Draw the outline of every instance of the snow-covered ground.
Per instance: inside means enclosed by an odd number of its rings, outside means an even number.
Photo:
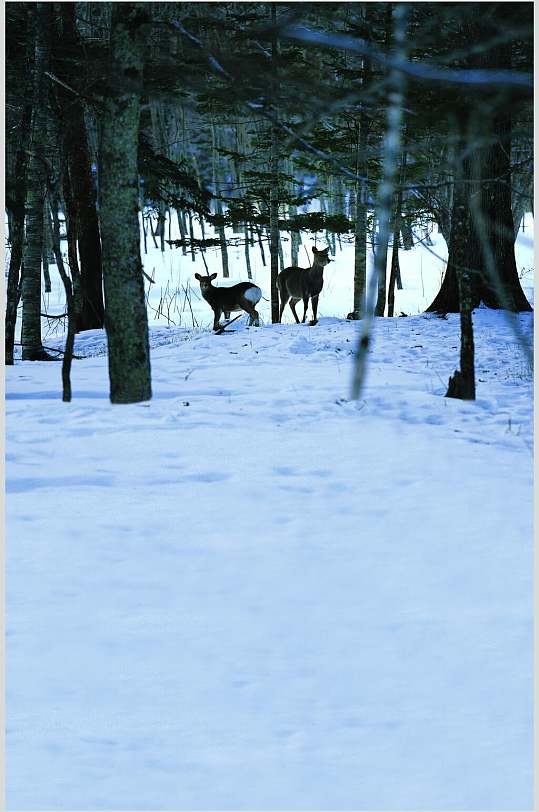
[[[359,404],[348,401],[357,325],[341,318],[350,308],[350,245],[328,271],[318,327],[288,324],[247,329],[242,318],[234,334],[210,334],[211,310],[193,294],[189,299],[201,329],[194,329],[187,295],[177,295],[176,326],[151,318],[153,400],[140,405],[110,405],[104,333],[97,331],[77,336],[72,404],[62,404],[59,363],[18,363],[7,370],[7,797],[9,809],[205,809],[397,809],[528,809],[532,803],[532,373],[502,312],[475,311],[478,399],[473,404],[445,398],[447,379],[458,365],[458,318],[426,316],[376,320],[365,391]],[[436,290],[437,259],[419,248],[401,254],[404,290],[397,299],[396,312],[417,313]],[[156,277],[149,300],[156,306],[169,276],[178,289],[204,267],[177,251],[149,252],[144,269]],[[531,340],[532,314],[517,316],[521,331]],[[530,248],[524,240],[519,268],[532,267]],[[264,269],[256,264],[253,273],[268,296]],[[61,295],[53,290],[48,307],[61,309]],[[50,335],[44,343],[62,347],[62,337]]]

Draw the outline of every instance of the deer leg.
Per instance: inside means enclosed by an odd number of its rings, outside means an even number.
[[[300,300],[296,299],[290,299],[290,307],[293,313],[296,323],[300,323],[295,307],[297,303]]]
[[[230,320],[230,318],[231,312],[225,310],[224,313],[225,320]]]
[[[215,308],[214,311],[214,319],[213,330],[216,331],[219,329],[219,322],[222,310],[219,308]]]
[[[318,323],[317,314],[318,300],[318,296],[316,296],[311,299],[313,314],[313,319],[308,323],[312,326],[316,325]]]
[[[279,323],[281,323],[284,310],[289,298],[281,290],[280,292],[280,302],[279,319]]]
[[[304,297],[303,300],[304,308],[304,312],[302,320],[302,323],[305,323],[308,306],[309,297]]]
[[[249,317],[249,326],[259,326],[259,315],[255,308],[251,303],[246,300],[243,301],[242,304],[243,309],[248,313]]]

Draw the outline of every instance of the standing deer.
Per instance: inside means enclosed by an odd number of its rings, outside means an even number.
[[[211,282],[217,277],[216,272],[206,277],[196,273],[195,278],[199,281],[202,296],[211,307],[214,313],[213,331],[219,330],[219,319],[223,312],[227,321],[230,317],[230,312],[234,311],[243,310],[249,314],[249,325],[259,326],[259,315],[255,308],[262,296],[262,291],[258,286],[250,282],[244,282],[228,287],[214,287]]]
[[[280,296],[280,305],[279,322],[281,322],[284,309],[288,301],[296,322],[300,323],[295,307],[299,299],[303,300],[304,308],[303,318],[301,324],[305,322],[309,299],[311,299],[313,315],[313,319],[308,324],[315,325],[318,321],[317,316],[318,298],[323,286],[323,268],[332,261],[328,255],[329,247],[319,250],[313,246],[313,264],[308,270],[295,266],[285,268],[278,276],[277,282]]]

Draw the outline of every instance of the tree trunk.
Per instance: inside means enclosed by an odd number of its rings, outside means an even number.
[[[102,128],[100,189],[101,193],[100,212],[105,290],[105,326],[107,333],[111,403],[131,403],[151,399],[151,384],[147,313],[145,303],[141,256],[138,211],[138,147],[140,104],[142,88],[143,55],[149,28],[149,12],[145,3],[119,3],[112,4],[110,86]]]
[[[353,313],[349,315],[355,318],[362,318],[365,310],[365,300],[367,281],[367,244],[368,192],[368,184],[366,179],[369,173],[369,166],[368,155],[370,128],[370,117],[362,103],[359,115],[356,148],[356,174],[358,178],[355,184],[355,230],[354,253],[354,290]],[[362,67],[362,84],[368,87],[371,79],[371,64],[368,58],[364,56]],[[368,32],[371,24],[372,11],[369,3],[364,3],[363,10],[365,28]]]
[[[75,283],[70,279],[64,267],[60,244],[60,230],[58,216],[58,201],[55,195],[50,195],[50,215],[47,211],[47,222],[57,267],[65,289],[68,323],[66,342],[62,366],[63,402],[71,402],[72,394],[70,375],[76,330],[76,322],[77,312],[80,307],[80,280],[76,279]],[[52,228],[50,217],[52,213]]]
[[[279,304],[277,284],[277,279],[279,271],[279,225],[278,221],[279,211],[279,200],[278,177],[279,165],[278,142],[279,134],[277,124],[272,122],[271,131],[270,160],[270,173],[271,177],[270,196],[270,294],[272,323],[279,323]],[[272,76],[272,84],[274,107],[274,112],[276,116],[275,103],[275,94],[277,79],[277,61],[278,49],[276,33],[273,33],[271,44]],[[272,27],[275,31],[277,17],[276,12],[276,5],[272,3],[271,8]]]
[[[291,248],[291,266],[298,266],[298,253],[300,240],[298,232],[294,231],[290,232]],[[289,218],[294,218],[297,214],[297,206],[293,205],[289,205],[288,210]]]
[[[15,208],[11,213],[11,250],[6,293],[5,338],[5,365],[14,365],[14,347],[17,310],[19,298],[19,276],[23,254],[25,209],[27,152],[30,139],[32,110],[33,84],[33,66],[34,56],[30,31],[30,13],[27,13],[27,39],[26,70],[24,96],[24,101],[18,130],[16,134],[17,149],[15,158],[14,181],[14,200]],[[28,6],[28,11],[32,11],[32,6]]]
[[[485,240],[479,240],[482,253],[482,284],[481,297],[486,305],[493,308],[504,308],[515,312],[532,310],[520,284],[516,263],[514,244],[514,224],[511,206],[511,176],[510,163],[511,141],[511,119],[509,113],[501,112],[493,118],[492,130],[496,137],[496,142],[484,150],[482,164],[483,181],[481,191],[481,209],[487,232]],[[488,251],[492,252],[493,265],[489,262]]]
[[[475,267],[471,280],[471,295],[474,308],[482,301],[489,307],[506,309],[515,312],[533,310],[523,292],[517,272],[514,249],[514,225],[511,207],[511,172],[510,165],[511,143],[511,120],[507,105],[496,98],[492,99],[490,115],[477,111],[477,101],[470,92],[462,96],[458,117],[462,127],[465,120],[472,126],[462,143],[471,159],[464,162],[463,172],[468,192],[464,197],[459,193],[459,205],[467,208],[467,218],[475,224],[470,230],[470,241],[467,248],[466,265]],[[459,312],[458,264],[452,261],[451,246],[460,245],[465,237],[461,234],[454,237],[454,224],[452,215],[448,263],[441,289],[427,312]],[[511,69],[511,44],[504,43],[469,57],[469,67],[497,70]],[[504,4],[488,4],[493,6],[496,25],[503,24]],[[479,26],[476,22],[473,29],[465,32],[466,40],[473,40]],[[485,140],[488,146],[479,146]]]
[[[375,255],[375,267],[368,286],[367,301],[356,353],[352,384],[351,399],[358,400],[364,385],[367,354],[369,349],[372,312],[377,291],[381,291],[378,284],[381,274],[385,278],[387,262],[387,249],[390,227],[392,202],[400,149],[402,116],[404,101],[404,73],[393,67],[388,78],[389,90],[389,102],[386,113],[386,127],[384,137],[383,164],[383,174],[378,193],[379,245]],[[407,57],[406,46],[406,38],[408,7],[406,3],[397,3],[393,16],[393,31],[395,42],[395,56],[397,60],[405,61]],[[379,295],[374,315],[378,315]]]
[[[399,250],[401,219],[402,197],[402,190],[399,190],[395,209],[394,220],[393,239],[391,265],[388,295],[388,317],[394,317],[395,287],[400,279]]]
[[[50,249],[51,251],[48,221],[49,223],[49,213],[45,204],[44,206],[44,225],[43,232],[42,255],[42,263],[43,277],[46,293],[50,293],[52,291],[51,280],[49,269]]]
[[[221,190],[221,181],[219,167],[219,160],[218,149],[219,143],[216,125],[212,122],[212,140],[213,180],[216,197],[215,201],[216,205],[216,214],[220,219],[223,215],[223,209],[222,202],[220,198]],[[216,229],[219,237],[222,264],[223,278],[229,278],[229,266],[225,227],[219,222]]]
[[[245,243],[244,248],[246,267],[247,275],[249,280],[253,279],[252,278],[252,274],[250,258],[249,237],[248,225],[249,224],[245,223],[244,230],[244,235]]]
[[[378,251],[379,257],[376,261],[376,271],[378,282],[378,292],[375,313],[376,316],[383,316],[385,311],[387,291],[387,256],[389,236],[389,222],[382,224],[382,217],[380,217],[380,226],[378,238],[379,242]],[[393,3],[387,3],[385,17],[385,50],[389,54],[392,47]],[[389,211],[390,201],[388,198],[388,207],[384,212],[383,216],[386,217]],[[390,110],[395,110],[395,106],[390,104]],[[384,196],[388,196],[384,189]],[[401,114],[398,118],[400,122]]]
[[[81,279],[81,307],[77,315],[76,326],[77,331],[103,328],[104,322],[103,287],[101,256],[101,243],[96,205],[96,191],[94,178],[92,174],[87,131],[83,105],[78,97],[61,89],[56,93],[63,114],[64,138],[73,195],[74,209],[72,213],[72,226],[78,245]],[[63,35],[57,46],[62,49],[57,57],[58,69],[61,77],[69,84],[73,81],[73,60],[84,58],[75,20],[75,3],[68,2],[59,4],[61,13]]]
[[[52,30],[52,3],[38,3],[36,9],[34,86],[30,157],[28,164],[26,206],[27,213],[26,224],[26,242],[23,253],[24,273],[22,283],[23,315],[21,339],[23,360],[47,360],[50,356],[43,350],[41,336],[41,274],[43,239],[44,210],[47,176],[46,165],[48,121],[48,87],[45,72],[49,68],[50,56],[50,41]]]
[[[184,213],[180,209],[176,209],[177,216],[180,235],[182,242],[185,242],[186,238],[186,228],[185,224]],[[185,256],[187,252],[186,246],[182,244],[182,254]]]
[[[468,259],[472,233],[468,202],[468,187],[462,180],[471,177],[470,168],[465,166],[469,162],[469,158],[463,161],[463,170],[457,173],[454,195],[450,249],[452,262],[457,280],[460,310],[461,341],[460,356],[460,367],[449,380],[446,396],[463,399],[475,399],[474,346],[472,318],[472,311],[474,306],[473,293],[473,281],[474,271],[470,266]]]

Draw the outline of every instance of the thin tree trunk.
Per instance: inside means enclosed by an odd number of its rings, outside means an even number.
[[[387,193],[387,190],[383,189],[385,200],[381,206],[384,215],[380,217],[379,241],[378,254],[380,259],[376,263],[376,271],[378,282],[378,293],[375,312],[375,316],[383,316],[385,311],[387,291],[387,255],[389,235],[389,217],[391,201],[390,197]],[[385,37],[386,41],[385,43],[386,51],[389,53],[391,49],[392,37],[392,19],[394,15],[393,5],[388,2],[386,6]],[[395,110],[395,104],[390,104],[390,109]],[[394,170],[392,171],[391,184],[394,179]],[[401,118],[401,114],[399,112],[399,122]],[[382,218],[384,221],[382,225]]]
[[[270,262],[270,295],[272,323],[279,323],[279,304],[277,284],[277,279],[279,271],[279,225],[278,221],[279,211],[279,194],[278,183],[279,161],[278,127],[276,123],[272,123],[271,128],[270,163]],[[275,95],[277,79],[277,63],[278,49],[276,33],[272,34],[271,48],[273,101],[275,106]],[[274,2],[271,6],[271,18],[273,30],[275,31],[277,17],[276,12],[276,6]]]
[[[101,201],[100,210],[105,290],[105,325],[107,333],[110,386],[110,398],[113,403],[132,403],[151,399],[150,355],[140,245],[138,210],[138,152],[140,101],[142,90],[143,57],[150,19],[147,4],[143,3],[112,3],[110,89],[102,129],[102,176],[100,180]]]
[[[246,222],[244,229],[244,233],[245,243],[244,247],[246,267],[247,275],[249,280],[253,279],[252,278],[252,274],[250,258],[249,235],[248,225]]]
[[[359,115],[356,145],[356,171],[357,179],[355,185],[354,276],[354,290],[353,311],[349,316],[356,318],[360,318],[364,315],[367,280],[367,248],[368,186],[367,179],[369,171],[368,152],[370,129],[370,117],[362,104]],[[362,84],[368,86],[370,81],[371,73],[371,64],[368,58],[364,56],[362,67]],[[366,31],[370,29],[371,11],[369,2],[362,5]]]
[[[186,232],[184,216],[183,212],[178,209],[176,210],[181,241],[185,243],[186,237]],[[186,255],[187,251],[186,246],[182,244],[182,254]]]
[[[223,216],[223,209],[222,202],[220,198],[221,188],[219,166],[219,156],[217,151],[219,146],[216,125],[212,123],[213,180],[216,197],[216,213],[219,219]],[[219,238],[222,264],[223,278],[229,278],[229,270],[228,255],[225,229],[222,223],[218,223],[216,230]]]
[[[471,175],[465,166],[469,159],[465,159],[462,171],[458,172],[455,186],[452,219],[451,237],[452,261],[456,270],[459,297],[460,311],[461,342],[460,351],[460,370],[456,370],[449,380],[446,396],[463,399],[475,399],[474,346],[472,315],[474,304],[472,293],[472,271],[469,266],[468,256],[471,234],[471,225],[467,198],[468,190],[462,181]],[[461,235],[462,239],[454,239],[457,233]]]
[[[190,249],[192,262],[196,262],[196,255],[194,243],[194,230],[192,213],[189,209],[188,214],[188,224],[190,240]]]
[[[63,401],[70,402],[72,398],[72,393],[70,376],[76,329],[77,312],[80,307],[80,296],[74,291],[80,291],[80,280],[73,284],[65,269],[61,252],[60,231],[58,216],[58,201],[55,195],[51,193],[50,204],[50,213],[47,218],[49,231],[57,267],[65,289],[67,309],[68,327],[62,367]],[[52,214],[52,228],[50,218]]]
[[[284,255],[282,243],[282,241],[280,237],[280,233],[279,232],[278,246],[279,266],[281,271],[285,269]]]
[[[364,386],[367,355],[370,343],[371,315],[378,287],[378,281],[381,275],[385,276],[387,261],[387,247],[390,227],[391,207],[400,149],[402,111],[404,99],[404,74],[393,67],[389,75],[390,99],[386,114],[386,129],[384,139],[383,177],[378,192],[379,243],[375,256],[375,267],[369,283],[366,307],[357,349],[352,386],[351,399],[358,399]],[[406,61],[406,35],[408,8],[406,3],[397,3],[393,16],[393,28],[395,40],[395,55],[397,60]]]
[[[262,237],[262,232],[261,228],[257,226],[255,230],[256,230],[257,238],[261,254],[261,260],[264,267],[266,266],[266,261]]]
[[[400,277],[399,252],[401,218],[402,196],[402,192],[400,189],[397,195],[397,202],[395,210],[394,221],[393,239],[391,263],[388,297],[388,317],[394,317],[395,291],[395,287]]]
[[[298,266],[299,233],[295,231],[290,231],[291,249],[291,266]],[[293,205],[289,205],[288,209],[288,213],[290,218],[294,218],[297,214],[297,206]]]
[[[44,206],[44,225],[43,234],[42,257],[42,262],[43,278],[45,286],[45,292],[49,294],[52,290],[50,273],[49,270],[50,248],[50,240],[48,222],[49,224],[49,213],[45,204]]]

